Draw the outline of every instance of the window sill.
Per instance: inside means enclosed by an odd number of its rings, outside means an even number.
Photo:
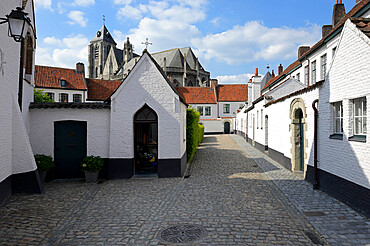
[[[347,139],[350,141],[362,142],[366,142],[366,135],[355,135],[350,137]]]
[[[330,139],[343,140],[343,134],[335,133],[337,134],[333,134],[329,136]]]

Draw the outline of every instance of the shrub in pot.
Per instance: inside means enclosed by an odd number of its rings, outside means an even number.
[[[44,183],[46,175],[46,174],[50,169],[54,167],[54,162],[52,157],[50,156],[45,155],[41,154],[38,154],[34,156],[36,164],[40,174],[41,178],[41,179]]]
[[[91,155],[84,158],[81,164],[81,168],[83,172],[84,170],[85,176],[86,183],[87,182],[96,182],[98,178],[99,174],[99,172],[103,167],[103,159],[99,156],[95,156]]]

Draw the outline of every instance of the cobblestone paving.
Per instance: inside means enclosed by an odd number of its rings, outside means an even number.
[[[319,190],[313,190],[312,185],[305,181],[299,176],[294,174],[283,167],[263,153],[257,150],[240,136],[234,135],[230,135],[245,151],[249,157],[253,159],[289,200],[314,227],[320,233],[333,245],[370,245],[370,220],[355,211],[346,205],[331,197],[327,194]],[[319,211],[321,216],[317,216]]]
[[[55,182],[46,184],[44,195],[29,195],[13,196],[0,211],[0,245],[165,245],[158,238],[158,232],[172,225],[183,224],[199,225],[207,229],[207,237],[188,245],[268,245],[272,244],[289,245],[312,245],[319,240],[323,245],[327,243],[294,205],[294,197],[292,202],[286,198],[269,177],[261,168],[256,165],[254,151],[252,158],[248,157],[247,152],[228,135],[206,136],[197,153],[192,166],[192,176],[187,179],[174,178],[168,179],[146,178],[135,178],[128,180],[112,180],[97,184],[89,184],[81,181]],[[290,174],[279,179],[290,180]],[[363,227],[370,225],[363,219]],[[365,242],[366,238],[364,239],[352,242]],[[330,215],[332,210],[325,211]],[[333,201],[333,206],[339,204]],[[339,223],[333,226],[340,227]],[[319,218],[325,223],[325,219]],[[352,223],[360,221],[356,219]]]

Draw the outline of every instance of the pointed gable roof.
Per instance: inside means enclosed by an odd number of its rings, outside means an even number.
[[[191,104],[217,104],[214,91],[213,91],[208,87],[176,87],[177,90],[181,96],[185,99],[186,103]]]
[[[91,41],[91,42],[104,41],[111,43],[115,45],[116,45],[116,43],[108,30],[104,24],[95,36]]]
[[[66,89],[86,90],[84,74],[78,72],[74,69],[61,68],[53,67],[41,66],[35,65],[35,87],[42,88]],[[61,87],[59,81],[60,80],[66,80],[66,87]]]
[[[246,84],[232,84],[230,85],[218,85],[217,89],[218,101],[223,102],[244,102],[248,100],[248,85]]]

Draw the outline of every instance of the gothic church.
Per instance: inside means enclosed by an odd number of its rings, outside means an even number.
[[[123,80],[132,69],[139,59],[139,55],[133,52],[133,46],[128,37],[122,50],[116,47],[117,45],[107,28],[104,24],[90,43],[88,51],[88,64],[89,78],[94,79],[117,80]],[[151,54],[152,56],[163,70],[169,79],[175,86],[179,86],[210,87],[210,73],[204,69],[190,47],[185,48],[177,48]]]

